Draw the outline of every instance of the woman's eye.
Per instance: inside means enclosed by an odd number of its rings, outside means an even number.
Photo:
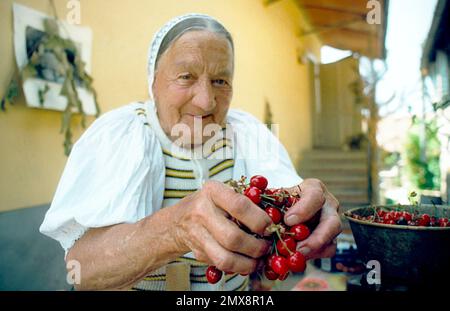
[[[225,85],[227,82],[225,80],[221,79],[214,79],[216,80],[212,80],[213,84],[215,84],[221,86]]]
[[[179,78],[183,80],[188,80],[192,78],[192,75],[190,74],[182,74],[184,75],[180,75]]]

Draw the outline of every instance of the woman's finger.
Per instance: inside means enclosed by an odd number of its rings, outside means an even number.
[[[206,226],[208,230],[219,244],[228,250],[235,252],[254,258],[258,258],[266,254],[270,246],[269,242],[263,239],[259,239],[243,231],[236,223],[225,217],[221,213],[208,218]]]
[[[321,249],[317,251],[314,252],[309,250],[305,250],[305,248],[298,250],[305,256],[307,260],[319,258],[330,258],[334,256],[336,252],[337,246],[336,240],[333,240],[332,242],[326,245]]]
[[[323,208],[321,217],[320,222],[315,229],[307,239],[298,243],[297,248],[301,251],[308,253],[318,253],[325,246],[331,243],[342,231],[340,218],[335,209],[325,204],[324,208]]]
[[[324,188],[323,184],[319,180],[315,179],[305,179],[299,186],[301,190],[301,198],[298,202],[288,209],[285,215],[285,223],[289,226],[305,222],[313,217],[322,207],[326,200]],[[286,189],[291,192],[291,193],[297,191],[298,187]]]
[[[224,210],[253,232],[263,236],[265,230],[271,223],[270,217],[261,208],[256,205],[249,199],[247,197],[237,193],[231,188],[221,183],[212,181],[205,183],[204,188],[208,193],[210,198],[214,204]]]
[[[197,233],[199,238],[197,247],[199,248],[199,252],[204,254],[207,258],[196,258],[214,266],[223,271],[230,271],[238,273],[247,274],[253,272],[255,269],[257,264],[257,260],[230,251],[221,246],[209,232],[204,227],[199,227]]]

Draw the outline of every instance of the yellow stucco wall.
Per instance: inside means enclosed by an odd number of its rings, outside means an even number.
[[[81,24],[93,28],[92,73],[101,111],[105,112],[135,100],[142,100],[147,98],[146,71],[146,57],[148,45],[154,32],[165,22],[173,16],[189,12],[198,12],[210,14],[221,20],[234,36],[236,50],[236,68],[234,85],[235,91],[232,106],[242,108],[263,120],[265,98],[271,103],[274,122],[280,124],[280,138],[287,148],[294,162],[298,163],[301,151],[311,146],[311,127],[307,67],[296,62],[297,49],[302,48],[318,55],[320,46],[316,37],[309,37],[306,41],[298,37],[299,30],[305,19],[291,0],[282,0],[265,8],[262,0],[153,0],[81,0]],[[59,133],[61,117],[58,112],[26,108],[22,94],[14,107],[8,107],[7,113],[0,112],[0,212],[50,202],[66,161],[62,146],[63,137]],[[14,69],[12,0],[1,0],[0,5],[0,94],[3,95],[10,76]],[[15,1],[46,13],[52,12],[48,0],[17,0]],[[54,0],[60,17],[64,18],[68,12],[66,0]],[[82,132],[80,127],[75,134],[76,140]]]

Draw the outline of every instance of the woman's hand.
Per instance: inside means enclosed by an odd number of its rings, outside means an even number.
[[[262,236],[267,226],[271,224],[271,219],[265,212],[246,197],[237,193],[230,187],[221,183],[213,181],[207,181],[202,189],[194,194],[183,199],[174,206],[177,212],[172,216],[176,217],[175,236],[180,247],[185,250],[193,252],[197,260],[216,266],[220,270],[245,274],[253,272],[257,265],[257,259],[267,253],[270,243],[245,232],[230,218],[233,217],[248,228],[249,230]]]
[[[323,183],[317,179],[305,179],[300,185],[287,189],[291,193],[301,191],[301,199],[286,212],[285,217],[285,223],[291,226],[299,223],[320,221],[307,239],[298,243],[297,249],[305,255],[308,259],[329,257],[333,257],[336,251],[336,236],[340,234],[342,230],[340,218],[338,214],[339,206],[338,200],[328,191]]]

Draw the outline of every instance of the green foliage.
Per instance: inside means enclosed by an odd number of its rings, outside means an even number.
[[[50,89],[48,85],[49,84],[46,84],[44,89],[43,90],[39,90],[38,92],[39,100],[40,105],[43,106],[44,102],[44,99],[46,94]]]
[[[12,79],[9,84],[5,95],[2,99],[0,105],[1,110],[4,111],[6,110],[6,104],[13,104],[14,98],[18,96],[19,92],[19,88],[16,80],[14,79]]]
[[[439,165],[440,157],[440,143],[437,137],[438,128],[435,120],[429,121],[425,121],[414,118],[413,120],[413,124],[408,135],[406,149],[406,153],[407,171],[410,179],[414,186],[420,189],[438,190],[440,186],[440,169]],[[420,138],[420,132],[424,126],[425,124],[425,138],[423,142]],[[421,152],[424,148],[424,156],[422,159]]]
[[[265,126],[266,125],[270,130],[273,123],[273,117],[270,105],[266,98],[265,104],[264,119]]]
[[[416,206],[418,205],[417,194],[415,191],[413,191],[408,195],[408,199],[411,205]]]
[[[399,203],[395,201],[391,198],[386,198],[386,205],[394,205]]]
[[[398,165],[401,156],[399,152],[396,151],[392,152],[387,151],[383,149],[380,149],[380,155],[382,163],[383,169],[390,169],[395,166]]]
[[[64,78],[60,94],[67,98],[67,105],[62,114],[61,132],[64,136],[64,141],[63,145],[65,154],[69,156],[72,146],[72,118],[75,112],[81,115],[81,125],[85,129],[85,114],[76,87],[80,86],[85,88],[93,94],[96,107],[96,117],[101,113],[97,103],[96,93],[92,85],[93,79],[85,70],[85,65],[75,44],[72,40],[62,38],[59,34],[59,28],[55,19],[45,19],[44,24],[45,34],[30,55],[30,60],[20,73],[20,77],[24,81],[29,78],[35,77],[39,76],[39,72],[47,67],[43,56],[53,56],[57,61],[56,73]],[[1,102],[1,108],[5,111],[5,104],[12,103],[13,99],[18,93],[18,84],[13,78],[4,97]],[[42,106],[45,100],[45,95],[49,89],[47,84],[44,89],[38,91],[39,101]]]

